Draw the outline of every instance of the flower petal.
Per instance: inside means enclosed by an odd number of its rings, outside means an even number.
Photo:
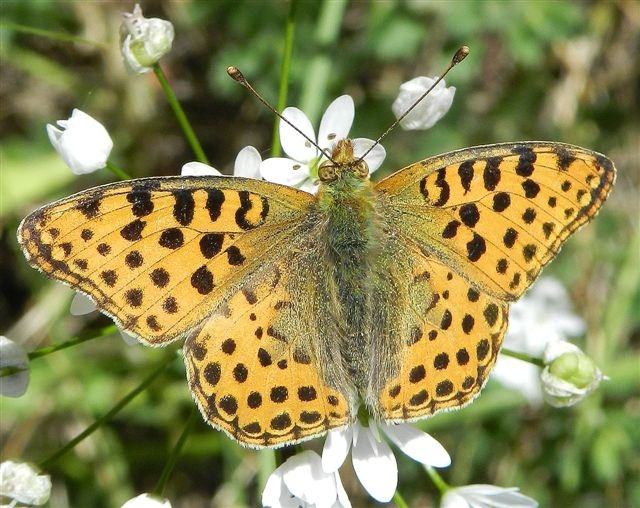
[[[15,501],[28,505],[43,505],[49,500],[51,489],[51,481],[49,475],[42,475],[30,464],[8,460],[0,463],[0,497],[8,497]],[[14,506],[13,503],[8,506]]]
[[[354,438],[354,445],[352,449],[352,459],[355,472],[362,485],[373,498],[380,502],[387,502],[391,500],[397,487],[398,473],[396,460],[389,446],[383,441],[377,442],[370,428],[358,426],[357,434]]]
[[[70,314],[75,316],[79,316],[88,314],[97,310],[97,307],[94,301],[87,296],[79,292],[76,292],[71,302],[70,309]]]
[[[107,131],[101,123],[80,110],[74,109],[71,117],[66,121],[58,121],[59,125],[66,129],[61,130],[49,124],[46,128],[50,140],[53,146],[74,174],[86,174],[105,167],[109,155],[113,147],[113,143]]]
[[[286,154],[293,159],[305,164],[317,156],[317,148],[285,121],[281,120],[279,126],[279,131],[281,140],[281,144]],[[310,139],[316,141],[315,133],[312,125],[306,114],[297,108],[293,107],[288,107],[283,111],[282,115],[300,130]]]
[[[318,143],[322,149],[333,147],[338,140],[347,138],[354,119],[355,113],[354,103],[352,97],[348,95],[342,95],[334,100],[328,107],[323,115],[320,125],[318,139]]]
[[[429,94],[420,101],[400,123],[402,128],[408,130],[421,130],[430,128],[450,109],[455,93],[455,87],[447,87],[442,79]],[[417,100],[433,85],[437,78],[433,78],[421,76],[404,83],[400,87],[400,91],[391,108],[398,119],[415,104]]]
[[[324,472],[322,468],[322,463],[318,454],[310,450],[306,450],[293,456],[283,464],[283,480],[290,493],[302,501],[310,504],[320,506],[331,506],[337,498],[337,493],[334,475]]]
[[[206,164],[196,161],[192,161],[187,163],[182,166],[181,173],[182,176],[224,176],[218,170]]]
[[[518,492],[518,489],[514,487],[505,488],[497,486],[484,484],[476,484],[450,489],[444,496],[442,501],[441,508],[464,508],[468,507],[475,508],[534,508],[539,505],[535,500]]]
[[[0,336],[0,369],[7,368],[12,368],[17,370],[17,372],[4,376],[0,377],[0,394],[4,396],[13,397],[20,397],[26,392],[29,381],[29,361],[28,356],[24,348],[19,344],[4,336]]]
[[[290,494],[283,481],[283,471],[282,465],[272,472],[267,481],[262,494],[261,502],[264,507],[283,508],[298,508],[299,504],[295,498]]]
[[[260,165],[260,172],[263,178],[268,181],[293,187],[297,187],[309,179],[309,168],[304,164],[300,164],[291,159],[285,158],[270,158],[263,161]]]
[[[234,176],[256,179],[261,179],[260,172],[260,167],[262,160],[261,156],[257,149],[252,146],[246,146],[237,154],[234,165]]]
[[[353,434],[351,425],[343,428],[329,431],[324,444],[322,455],[322,462],[323,470],[328,473],[336,471],[341,467],[345,460],[351,446]]]
[[[166,499],[153,496],[147,493],[143,493],[125,502],[120,508],[171,508],[171,503]]]
[[[448,467],[451,463],[451,459],[445,448],[433,437],[410,424],[399,424],[395,425],[381,425],[381,428],[390,440],[395,444],[407,455],[418,462],[435,467]]]
[[[125,343],[129,346],[133,346],[138,345],[140,344],[139,340],[133,335],[130,334],[124,330],[119,327],[117,327],[119,333],[120,333],[121,337]]]

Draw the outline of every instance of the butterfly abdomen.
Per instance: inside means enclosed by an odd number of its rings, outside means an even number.
[[[322,188],[319,194],[319,205],[325,220],[324,233],[327,247],[325,260],[331,279],[329,284],[334,294],[335,307],[330,311],[342,325],[339,331],[341,347],[340,352],[346,370],[351,377],[351,381],[361,395],[365,393],[371,375],[370,368],[372,341],[372,323],[375,310],[372,296],[376,288],[375,261],[381,245],[381,226],[375,209],[373,192],[369,181],[358,178],[347,172],[336,181]]]

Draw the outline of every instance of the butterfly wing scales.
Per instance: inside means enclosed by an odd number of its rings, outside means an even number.
[[[413,261],[412,269],[402,277],[413,282],[407,289],[411,312],[415,314],[413,329],[401,349],[397,374],[379,391],[378,400],[383,418],[393,421],[417,418],[448,408],[461,407],[479,393],[496,359],[507,326],[508,302],[517,299],[535,279],[544,265],[554,257],[567,237],[594,216],[607,196],[615,178],[615,169],[611,161],[599,154],[577,147],[557,143],[525,142],[470,148],[424,160],[399,171],[376,184],[375,189],[380,192],[385,216]]]
[[[310,337],[325,330],[308,302],[295,297],[302,289],[313,301],[313,287],[306,287],[298,272],[290,271],[291,258],[266,269],[257,281],[244,286],[206,320],[202,327],[188,338],[184,346],[185,362],[192,393],[205,418],[213,425],[242,443],[253,447],[276,446],[298,442],[319,435],[330,429],[347,425],[351,420],[346,394],[339,389],[327,385],[319,371],[328,361],[317,348],[318,340]]]
[[[610,160],[599,154],[575,146],[558,143],[524,142],[516,144],[498,144],[465,149],[421,161],[378,182],[376,189],[388,197],[391,208],[397,209],[395,227],[418,243],[421,248],[444,260],[470,281],[499,298],[511,301],[519,297],[535,279],[544,265],[554,257],[568,236],[592,218],[606,198],[615,178],[615,170]]]
[[[174,340],[203,320],[215,303],[221,300],[260,264],[278,256],[278,242],[292,223],[298,222],[314,197],[308,194],[289,188],[255,180],[219,177],[187,178],[144,179],[106,185],[85,191],[37,210],[23,221],[18,230],[19,241],[31,265],[53,278],[68,284],[93,298],[101,310],[113,317],[121,327],[153,346]]]

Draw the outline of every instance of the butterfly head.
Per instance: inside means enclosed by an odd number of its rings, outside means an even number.
[[[341,139],[336,144],[332,151],[330,159],[322,163],[318,170],[318,176],[320,181],[324,183],[329,183],[339,179],[344,175],[348,174],[352,175],[361,180],[366,180],[369,176],[369,168],[365,161],[361,158],[354,157],[353,142],[349,139]]]

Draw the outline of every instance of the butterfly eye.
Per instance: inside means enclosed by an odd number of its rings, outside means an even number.
[[[369,169],[367,164],[364,160],[360,160],[353,168],[353,171],[356,177],[363,179],[363,180],[367,178],[369,174]]]
[[[318,177],[321,182],[331,182],[337,180],[337,175],[336,170],[334,165],[331,161],[327,161],[320,165],[318,172]]]

